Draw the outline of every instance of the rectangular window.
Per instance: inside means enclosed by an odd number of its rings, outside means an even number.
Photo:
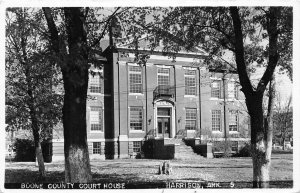
[[[219,80],[213,80],[211,84],[211,97],[214,98],[221,98],[221,81]]]
[[[233,111],[229,111],[229,131],[238,131],[238,111],[232,110]]]
[[[102,107],[91,107],[90,116],[91,131],[103,131],[103,123],[102,125],[103,116]]]
[[[221,110],[212,110],[212,131],[220,131],[221,129]]]
[[[93,149],[93,154],[101,154],[101,142],[93,142],[93,148],[92,151]]]
[[[133,141],[133,152],[138,153],[142,152],[141,151],[141,141]]]
[[[130,93],[142,93],[142,68],[139,66],[129,66],[129,81]]]
[[[158,75],[157,73],[158,77],[157,78],[158,82],[158,86],[163,85],[168,85],[166,86],[170,85],[169,80],[169,69],[167,68],[158,68]]]
[[[196,70],[185,70],[185,95],[196,95]]]
[[[102,93],[102,84],[101,84],[103,80],[98,72],[95,73],[97,74],[92,75],[91,73],[89,77],[90,87],[90,92],[93,93]]]
[[[233,151],[237,152],[238,150],[238,141],[232,141],[231,144],[231,151]]]
[[[238,86],[235,82],[234,89],[234,95],[235,99],[238,99]]]
[[[143,108],[141,107],[130,107],[130,129],[133,130],[142,130],[143,128]]]
[[[197,109],[193,108],[186,108],[186,122],[185,129],[188,130],[196,130],[197,113]]]
[[[238,93],[237,90],[237,86],[235,82],[229,82],[228,85],[228,98],[233,98],[237,99],[238,98],[237,93]]]

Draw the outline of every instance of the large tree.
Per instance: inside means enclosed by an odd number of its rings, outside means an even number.
[[[234,56],[230,62],[226,61],[226,67],[236,69],[238,73],[241,90],[245,94],[247,109],[250,115],[251,123],[251,138],[253,169],[253,187],[268,187],[269,181],[269,170],[271,162],[272,132],[272,125],[268,125],[264,124],[263,104],[263,99],[266,88],[272,78],[276,66],[280,66],[280,70],[287,71],[291,77],[292,71],[292,66],[291,62],[292,52],[292,7],[177,7],[165,9],[167,13],[165,17],[160,16],[154,17],[153,22],[150,22],[145,19],[145,12],[141,11],[137,12],[136,17],[141,16],[140,20],[131,19],[135,26],[139,26],[143,30],[156,35],[159,39],[163,39],[165,53],[172,53],[175,57],[177,52],[184,50],[193,51],[197,47],[206,50],[209,55],[204,62],[211,65],[211,61],[217,58],[225,61],[223,57]],[[265,70],[257,84],[251,81],[249,74],[259,67]],[[272,115],[272,108],[266,116],[268,116],[268,123]],[[273,107],[272,99],[268,106]]]
[[[122,10],[119,8],[108,10],[108,14],[102,14],[101,8],[82,8],[76,7],[70,8],[66,7],[64,8],[43,8],[44,15],[46,19],[48,27],[49,37],[50,44],[62,72],[65,92],[64,98],[63,111],[64,142],[65,164],[65,182],[87,182],[91,181],[91,173],[88,148],[87,144],[86,121],[86,106],[88,82],[90,63],[94,64],[101,68],[101,63],[96,59],[101,49],[99,44],[101,40],[105,36],[113,16]]]
[[[16,131],[20,129],[27,129],[32,131],[34,141],[36,157],[38,162],[40,176],[45,177],[45,171],[44,162],[42,154],[41,143],[43,139],[51,139],[51,135],[52,125],[56,124],[60,118],[60,107],[62,101],[60,95],[55,94],[55,90],[51,89],[60,83],[55,68],[48,59],[49,53],[45,44],[46,40],[42,31],[43,28],[42,23],[41,14],[38,10],[30,8],[9,8],[6,13],[6,65],[5,63],[6,83],[5,101],[6,107],[6,121],[8,130]]]

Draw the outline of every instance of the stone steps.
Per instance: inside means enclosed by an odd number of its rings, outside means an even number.
[[[174,154],[175,159],[188,160],[202,159],[203,157],[200,155],[196,154],[193,150],[191,146],[186,145],[184,141],[181,139],[171,138],[173,139],[164,139],[164,145],[174,144],[175,146],[175,156]]]
[[[191,146],[187,146],[184,142],[184,141],[181,140],[181,142],[176,144],[175,147],[175,159],[189,160],[202,159],[203,157],[194,152]]]

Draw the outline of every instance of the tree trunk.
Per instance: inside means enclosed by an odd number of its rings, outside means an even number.
[[[41,143],[39,142],[37,146],[35,148],[36,158],[38,163],[40,176],[43,178],[44,176],[45,178],[45,169],[43,156],[42,152]]]
[[[64,138],[65,164],[65,178],[66,182],[88,183],[91,179],[91,176],[89,158],[88,148],[87,144],[86,127],[86,99],[87,79],[83,86],[80,86],[74,89],[74,82],[65,76],[64,75],[65,93],[63,111]],[[69,74],[69,77],[74,77],[74,74]],[[88,74],[87,70],[85,74]]]
[[[262,98],[261,93],[256,95],[246,98],[246,102],[249,109],[249,113],[251,118],[251,144],[252,150],[251,150],[253,166],[253,188],[267,188],[269,185],[269,171],[271,154],[269,152],[270,148],[272,148],[272,144],[269,144],[270,140],[266,138],[265,132],[263,115]]]
[[[39,131],[38,122],[36,117],[36,113],[31,104],[30,106],[30,111],[32,123],[32,127],[33,135],[34,139],[35,149],[36,158],[38,163],[39,169],[39,173],[42,178],[45,177],[45,169],[44,162],[41,145],[41,141]]]
[[[273,134],[273,123],[272,119],[273,117],[274,95],[275,95],[274,90],[274,82],[272,79],[270,82],[269,97],[267,115],[265,121],[264,120],[262,102],[262,98],[261,94],[257,93],[257,95],[251,97],[251,103],[248,96],[247,104],[250,104],[249,109],[250,109],[251,123],[252,123],[251,128],[252,133],[251,134],[252,155],[253,167],[253,188],[269,188],[269,171],[271,163],[272,140]]]
[[[86,47],[87,45],[86,38],[86,34],[82,18],[83,18],[82,11],[80,8],[64,8],[68,39],[68,43],[69,51],[66,62],[66,67],[62,68],[65,93],[63,111],[64,141],[65,161],[65,178],[66,182],[85,183],[91,181],[91,174],[86,128],[86,102],[88,83],[88,55]]]

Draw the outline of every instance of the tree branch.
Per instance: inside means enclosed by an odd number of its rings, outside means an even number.
[[[101,40],[104,36],[105,34],[105,32],[109,25],[111,20],[116,14],[117,12],[121,7],[118,7],[113,13],[107,20],[103,30],[101,34],[91,45],[91,47],[93,47],[97,45]]]
[[[234,30],[235,38],[234,47],[235,45],[235,54],[237,66],[240,82],[242,86],[242,90],[246,96],[253,93],[253,90],[252,85],[248,76],[244,57],[244,51],[243,38],[241,22],[237,7],[230,7],[230,14],[232,18]]]
[[[51,13],[51,11],[49,7],[44,7],[42,8],[46,19],[50,34],[50,37],[53,51],[57,53],[58,55],[59,51],[59,40],[58,31],[54,21],[54,19]]]
[[[265,88],[272,78],[272,76],[275,70],[275,68],[279,59],[278,48],[277,43],[278,35],[277,22],[277,18],[280,14],[280,10],[276,7],[272,7],[270,8],[269,19],[270,20],[268,28],[267,29],[269,36],[269,59],[267,67],[258,85],[257,90],[261,92],[264,92]]]

